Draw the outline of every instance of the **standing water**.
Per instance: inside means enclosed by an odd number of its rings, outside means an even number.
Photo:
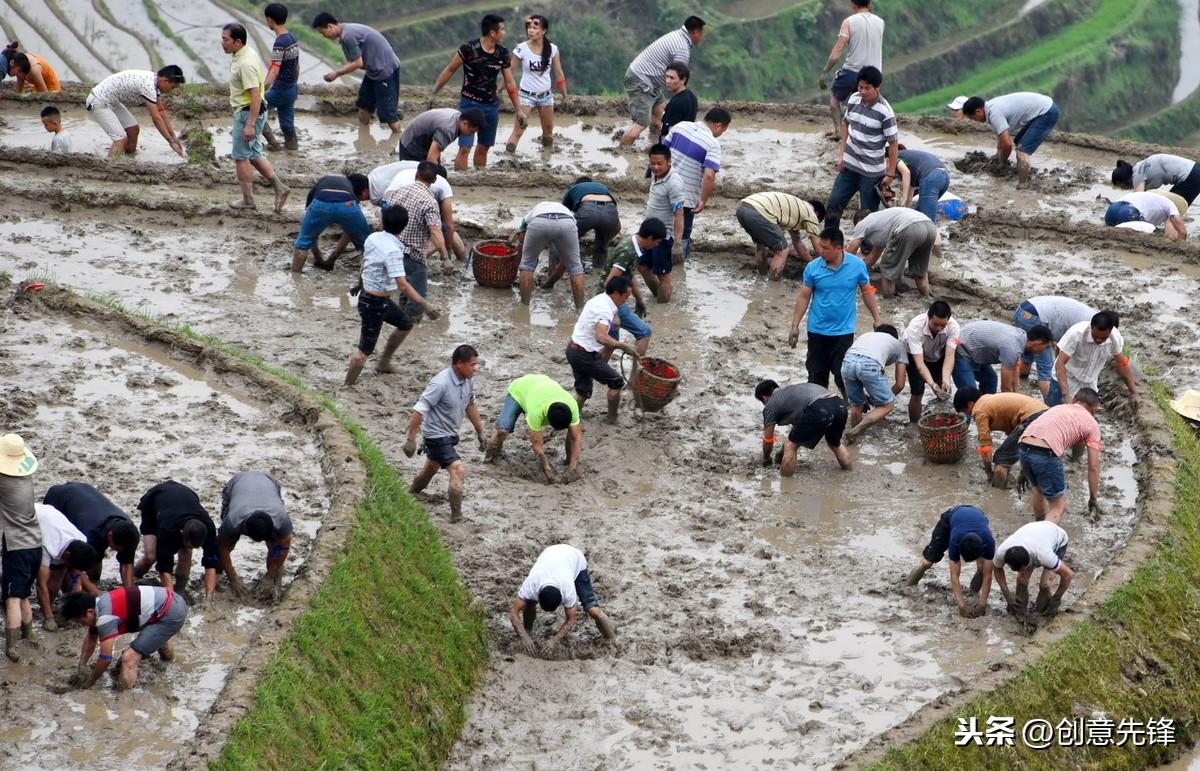
[[[1172,104],[1181,102],[1195,92],[1200,85],[1200,0],[1179,0],[1181,9],[1180,30],[1180,78],[1176,85],[1172,97]]]

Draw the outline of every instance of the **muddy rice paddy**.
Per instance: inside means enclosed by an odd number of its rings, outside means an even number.
[[[980,505],[1001,538],[1029,519],[1027,500],[986,486],[976,465],[927,464],[902,408],[852,449],[855,471],[842,473],[824,447],[805,454],[792,480],[758,465],[760,410],[751,393],[760,377],[803,381],[803,351],[785,345],[796,280],[768,284],[750,268],[751,250],[732,215],[740,196],[758,189],[825,196],[836,151],[820,120],[789,112],[740,115],[735,109],[716,197],[697,221],[696,254],[677,275],[674,301],[650,307],[651,354],[670,359],[686,374],[680,398],[660,414],[638,415],[627,398],[618,425],[606,426],[595,403],[584,409],[583,480],[569,487],[540,485],[524,436],[512,437],[498,465],[485,467],[472,443],[464,443],[468,474],[464,521],[450,525],[441,476],[425,499],[466,583],[488,607],[493,661],[449,764],[454,768],[830,767],[930,702],[1020,655],[1029,634],[993,600],[988,617],[959,619],[943,565],[915,590],[898,588],[940,511],[959,502]],[[369,371],[351,391],[340,386],[359,323],[349,295],[357,259],[295,278],[286,269],[307,185],[327,169],[366,170],[388,158],[387,131],[361,129],[349,119],[306,112],[299,117],[302,151],[271,157],[296,192],[283,215],[230,213],[224,206],[234,192],[226,117],[211,113],[220,169],[146,165],[168,159],[159,139],[146,132],[143,162],[57,164],[46,153],[0,149],[0,189],[28,199],[0,214],[0,271],[95,292],[249,350],[334,396],[370,433],[405,477],[419,466],[399,451],[408,412],[427,379],[447,364],[454,345],[471,342],[484,357],[476,386],[486,423],[493,424],[510,379],[537,370],[570,384],[562,352],[576,318],[564,288],[536,294],[526,310],[511,291],[479,288],[456,264],[434,266],[429,296],[443,317],[420,325],[397,355],[404,371],[385,377]],[[4,358],[0,387],[27,392],[39,419],[6,414],[4,430],[22,430],[45,459],[39,482],[86,475],[128,508],[145,488],[167,475],[195,485],[207,503],[238,463],[274,464],[301,520],[319,521],[324,495],[311,443],[289,432],[271,406],[211,388],[76,321],[59,318],[35,303],[3,317]],[[935,292],[951,302],[959,319],[1005,318],[1023,298],[1052,291],[1117,309],[1139,366],[1151,366],[1180,389],[1197,383],[1196,300],[1200,271],[1194,251],[1158,253],[1160,241],[1108,240],[1099,223],[1113,154],[1066,143],[1040,151],[1033,185],[953,173],[952,190],[977,210],[976,218],[943,227],[945,258],[935,265]],[[2,670],[10,695],[33,678],[40,686],[19,709],[24,733],[4,736],[12,764],[87,765],[83,757],[39,755],[61,746],[52,734],[70,715],[81,747],[105,739],[92,716],[127,716],[151,699],[169,703],[178,730],[138,764],[164,765],[215,697],[197,683],[220,683],[224,655],[236,659],[236,641],[148,678],[144,693],[46,696],[77,650],[79,634],[59,632],[35,655]],[[547,154],[527,139],[515,158],[496,152],[491,170],[451,174],[464,233],[500,235],[537,200],[555,199],[584,171],[611,180],[627,230],[641,220],[642,155],[617,151],[609,138],[619,115],[563,115],[562,140]],[[562,540],[584,549],[601,603],[620,627],[617,646],[602,645],[590,623],[580,623],[559,661],[533,660],[519,653],[505,610],[539,549]],[[1086,469],[1069,469],[1071,558],[1077,576],[1065,603],[1068,614],[1128,538],[1138,515],[1139,438],[1123,386],[1104,380],[1104,518],[1092,522],[1082,512]],[[956,161],[990,144],[987,134],[947,132],[937,122],[907,125],[902,140]],[[28,149],[46,144],[33,108],[0,102],[3,142]],[[899,326],[925,309],[923,299],[911,291],[881,302],[882,318]],[[144,442],[165,422],[178,441],[112,453],[113,436]],[[83,120],[70,124],[79,150],[99,151]],[[991,212],[1038,218],[1038,228],[1019,229]],[[228,607],[231,635],[256,612]],[[99,399],[127,399],[129,410],[94,412]],[[198,646],[212,632],[189,627],[186,646]],[[550,440],[552,458],[562,459],[562,439]],[[538,635],[550,634],[551,620],[539,616]]]

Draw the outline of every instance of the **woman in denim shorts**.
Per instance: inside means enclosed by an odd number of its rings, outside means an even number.
[[[514,126],[506,142],[506,149],[510,154],[515,151],[526,127],[530,110],[537,107],[542,129],[542,144],[546,147],[552,146],[554,121],[554,101],[551,76],[553,71],[553,88],[557,88],[561,93],[564,103],[567,95],[565,79],[557,46],[546,37],[550,25],[545,16],[535,14],[527,18],[525,23],[526,39],[512,51],[512,68],[520,67],[522,72],[519,95],[520,108],[515,115]]]

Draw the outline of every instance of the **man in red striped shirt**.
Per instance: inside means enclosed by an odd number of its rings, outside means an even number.
[[[90,688],[112,663],[116,638],[124,634],[138,634],[121,656],[119,684],[126,690],[136,684],[138,665],[143,658],[157,652],[164,661],[173,660],[174,652],[170,640],[184,625],[189,609],[182,596],[165,587],[134,586],[127,588],[118,588],[96,597],[86,593],[69,594],[62,610],[66,619],[89,628],[82,645],[80,658],[72,684],[80,688]],[[98,643],[100,654],[89,669],[88,664]]]

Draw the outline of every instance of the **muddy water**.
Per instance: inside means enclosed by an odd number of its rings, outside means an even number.
[[[745,268],[746,251],[704,254],[678,275],[676,300],[650,309],[652,353],[677,363],[685,373],[682,396],[663,413],[637,418],[627,410],[616,428],[601,423],[595,404],[585,408],[584,481],[571,487],[539,485],[520,431],[497,466],[483,466],[470,442],[460,447],[469,469],[466,519],[442,529],[463,577],[488,607],[494,659],[450,766],[515,765],[634,767],[829,765],[931,700],[1018,651],[1024,636],[995,603],[985,619],[960,620],[950,602],[945,568],[936,569],[917,590],[897,590],[942,508],[967,501],[984,507],[1002,537],[1027,519],[1027,502],[985,486],[979,468],[925,464],[914,431],[898,413],[854,449],[855,472],[841,473],[824,447],[803,455],[798,477],[786,481],[757,465],[760,408],[750,396],[760,376],[791,383],[803,379],[803,353],[784,344],[795,283],[767,285]],[[0,268],[18,275],[50,271],[67,284],[103,290],[254,351],[333,394],[371,432],[404,475],[416,470],[394,441],[413,399],[458,342],[472,342],[484,355],[477,386],[485,421],[493,421],[509,379],[538,370],[570,383],[561,352],[576,317],[563,290],[536,293],[531,310],[520,309],[510,291],[482,289],[461,277],[459,266],[432,271],[430,297],[449,313],[415,331],[399,354],[405,371],[387,378],[368,372],[353,391],[338,386],[359,325],[344,289],[354,280],[350,264],[292,279],[285,267],[299,207],[280,217],[232,218],[206,205],[227,190],[196,187],[148,192],[195,201],[187,217],[164,211],[88,208],[88,195],[121,184],[86,179],[53,204],[30,202],[21,212],[37,226],[0,219]],[[604,647],[587,621],[571,635],[568,660],[541,663],[520,655],[503,612],[539,548],[565,539],[586,551],[599,596],[621,629],[617,651]],[[949,230],[948,256],[934,270],[1012,284],[1015,303],[1049,281],[1088,300],[1091,282],[1173,287],[1179,276],[1162,264],[1135,269],[1115,253],[1098,259],[1094,271],[1051,252],[1013,272],[1003,233]],[[1118,409],[1101,416],[1107,446],[1103,492],[1111,511],[1101,523],[1087,522],[1076,494],[1067,523],[1080,579],[1067,597],[1071,605],[1134,522],[1136,449]],[[791,134],[769,121],[746,121],[747,145],[729,132],[727,178],[819,189],[832,179],[832,150],[814,122]],[[466,219],[497,232],[537,200],[559,197],[557,189],[458,185]],[[590,151],[639,175],[640,157],[603,150],[610,118],[579,118],[578,149],[564,141],[551,162],[586,170]],[[731,215],[737,199],[717,198],[702,222],[706,239],[740,238]],[[1200,345],[1194,335],[1175,348],[1149,346],[1146,359],[1163,370]],[[926,137],[948,157],[987,145],[987,136]],[[923,308],[910,293],[883,303],[885,320],[902,324]],[[957,315],[965,320],[993,312],[952,293]],[[1005,182],[978,182],[996,201],[1025,194]],[[341,120],[335,153],[348,153],[358,127]],[[1132,336],[1149,339],[1135,318],[1141,301],[1121,309]],[[440,477],[426,502],[437,517],[447,508]],[[30,176],[31,186],[62,186],[56,174]],[[1070,468],[1069,483],[1077,493],[1086,482],[1083,468]],[[1169,298],[1186,315],[1190,289]],[[1087,172],[1064,160],[1071,184]],[[622,206],[626,225],[635,220],[637,206]],[[528,145],[519,152],[532,164],[540,155]],[[561,458],[561,440],[550,441],[552,458]],[[1121,296],[1117,287],[1102,283],[1096,291]],[[549,619],[539,618],[538,634],[554,629]]]
[[[1196,0],[1179,0],[1181,13],[1180,24],[1180,78],[1175,87],[1172,96],[1172,103],[1179,103],[1195,92],[1200,85],[1200,2]]]
[[[219,517],[221,486],[231,473],[247,467],[268,468],[279,477],[296,524],[297,540],[284,579],[289,582],[307,553],[328,503],[317,449],[311,439],[287,429],[272,406],[208,380],[198,370],[166,358],[161,351],[82,322],[68,322],[23,306],[0,317],[5,365],[0,371],[3,430],[21,432],[41,460],[36,482],[38,496],[57,481],[82,480],[93,483],[133,516],[139,496],[156,482],[172,477],[196,489],[209,512]],[[35,643],[24,646],[20,663],[3,662],[0,678],[6,696],[0,711],[0,765],[13,768],[93,768],[98,747],[119,766],[163,767],[192,734],[217,697],[228,672],[238,663],[264,612],[259,608],[235,604],[221,596],[212,609],[192,612],[177,644],[178,664],[147,661],[139,673],[139,686],[127,693],[114,692],[106,677],[90,691],[59,694],[77,658],[84,631],[77,626],[51,633],[37,627]],[[234,554],[235,567],[251,581],[263,574],[263,553],[244,543]],[[116,561],[109,556],[103,579],[116,582]],[[197,556],[191,588],[197,592],[199,571]],[[130,724],[147,728],[130,732]]]

